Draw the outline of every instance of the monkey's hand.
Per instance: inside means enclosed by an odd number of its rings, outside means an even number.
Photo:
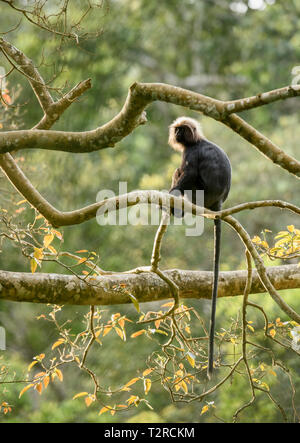
[[[174,172],[172,178],[172,184],[171,186],[172,188],[175,187],[182,173],[180,168],[177,168]]]

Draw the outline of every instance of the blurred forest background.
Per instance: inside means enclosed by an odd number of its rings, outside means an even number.
[[[129,86],[135,81],[168,83],[224,100],[241,98],[288,85],[292,82],[292,69],[300,64],[300,0],[243,0],[234,2],[223,0],[111,0],[104,3],[102,10],[90,16],[86,24],[88,30],[99,26],[103,31],[99,38],[84,41],[78,45],[68,43],[58,51],[54,38],[25,21],[8,38],[38,65],[45,59],[49,67],[41,65],[40,70],[46,79],[51,77],[54,68],[63,70],[52,86],[61,86],[67,81],[70,86],[90,77],[94,86],[60,118],[54,129],[81,131],[92,129],[110,120],[122,108]],[[45,151],[20,152],[17,156],[22,167],[39,190],[55,206],[64,211],[75,209],[96,201],[96,194],[104,188],[118,192],[119,181],[127,181],[129,191],[137,189],[169,189],[173,170],[179,165],[179,156],[167,146],[168,126],[176,116],[186,114],[200,119],[206,137],[224,148],[229,156],[233,167],[232,190],[225,207],[252,200],[280,199],[300,205],[299,184],[295,178],[274,165],[232,131],[217,122],[175,106],[157,102],[148,108],[148,123],[136,130],[114,148],[90,154],[74,154]],[[200,414],[201,409],[197,403],[174,405],[159,384],[154,386],[148,396],[154,411],[144,405],[122,414],[98,416],[95,410],[71,399],[76,392],[88,390],[89,380],[72,376],[72,367],[64,372],[65,383],[53,385],[41,397],[37,393],[27,394],[17,401],[20,386],[11,386],[5,397],[14,405],[13,413],[0,418],[0,422],[32,421],[37,422],[137,422],[195,422],[216,421],[215,417]],[[121,271],[149,264],[156,226],[99,226],[95,219],[78,226],[64,228],[64,249],[70,251],[85,249],[96,251],[101,258],[100,265],[103,269]],[[50,348],[57,336],[51,325],[35,319],[48,309],[41,305],[0,302],[0,323],[7,330],[7,351],[0,354],[21,375],[33,357]],[[123,342],[115,336],[108,336],[105,345],[94,356],[94,364],[113,388],[133,378],[137,369],[144,369],[146,356],[158,346],[143,337]],[[249,122],[287,152],[296,157],[299,153],[299,99],[295,98],[259,108],[243,115]],[[213,254],[213,224],[206,220],[204,235],[198,238],[185,237],[183,227],[170,226],[163,245],[162,269],[177,268],[211,270]],[[3,129],[32,127],[42,116],[35,97],[23,78],[16,72],[9,77],[8,89],[18,95],[16,103],[27,103],[11,121],[1,113]],[[290,224],[298,225],[295,217],[277,209],[267,208],[240,213],[237,217],[252,236],[259,235],[263,229],[271,230],[270,237]],[[241,377],[225,385],[215,395],[216,415],[229,421],[237,407],[250,398],[245,379]],[[245,269],[244,251],[241,243],[232,230],[224,226],[221,270]],[[242,420],[252,422],[275,422],[280,419],[279,411],[260,394],[254,406],[244,411]],[[29,263],[11,243],[3,242],[0,257],[0,269],[30,272]],[[240,314],[241,297],[220,300],[217,310],[217,328],[225,327]],[[14,204],[21,199],[0,172],[0,206],[16,210]],[[291,393],[286,378],[278,379],[270,377],[269,382],[289,414]],[[3,33],[16,25],[20,17],[1,2],[0,11],[0,29]],[[250,297],[261,301],[271,318],[284,317],[267,294]],[[281,350],[280,357],[298,372],[296,387],[300,388],[299,366],[292,352]],[[82,307],[67,307],[62,314],[76,322],[87,309]],[[133,319],[138,318],[134,306],[107,307],[108,312],[120,312]],[[299,312],[300,308],[300,289],[284,294],[286,300]],[[209,302],[201,300],[190,302],[206,319],[210,308]],[[43,272],[65,272],[53,264],[43,264]],[[29,210],[16,215],[21,222],[31,219]],[[72,10],[75,16],[81,2],[73,1]],[[250,318],[256,326],[262,326],[262,319]],[[5,59],[0,57],[1,65],[9,69]],[[277,265],[279,261],[266,264]]]

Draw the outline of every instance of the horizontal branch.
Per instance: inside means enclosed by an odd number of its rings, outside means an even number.
[[[21,302],[80,305],[110,305],[132,303],[129,293],[135,297],[140,303],[157,301],[172,298],[169,285],[153,272],[147,271],[143,272],[136,270],[129,273],[117,273],[94,278],[87,283],[73,275],[49,274],[40,273],[36,274],[0,271],[0,299],[5,300]],[[181,298],[200,299],[210,299],[213,277],[212,272],[200,271],[168,270],[163,273],[178,286]],[[300,268],[295,264],[268,268],[267,272],[268,276],[276,290],[300,288]],[[243,294],[247,278],[247,271],[240,271],[220,272],[219,297],[239,296]],[[254,271],[250,293],[262,293],[266,291],[256,271]]]
[[[280,100],[284,100],[290,98],[295,97],[300,95],[300,85],[290,85],[285,87],[277,89],[267,92],[258,94],[254,96],[231,101],[226,102],[226,105],[225,105],[227,112],[231,113],[235,112],[235,113],[244,111],[248,110],[275,102]]]
[[[51,205],[38,191],[32,184],[10,154],[0,155],[0,165],[8,178],[24,198],[34,207],[55,227],[68,226],[82,223],[96,217],[98,210],[105,205],[105,207],[118,209],[132,206],[142,203],[155,203],[161,207],[163,203],[173,208],[175,202],[179,205],[181,198],[157,191],[135,191],[121,196],[117,196],[70,212],[64,212],[60,211]],[[234,214],[247,209],[251,210],[261,207],[277,207],[289,210],[294,213],[300,215],[300,208],[290,203],[279,200],[269,200],[244,203],[231,208],[225,209],[219,212],[213,212],[203,208],[198,207],[185,200],[185,211],[208,218],[214,218],[218,216],[223,219],[225,216]]]
[[[160,83],[134,83],[129,89],[126,101],[120,113],[109,122],[102,126],[90,131],[81,132],[47,131],[46,129],[13,131],[0,133],[0,154],[23,149],[37,149],[56,150],[77,153],[88,153],[113,146],[129,134],[138,126],[146,122],[145,108],[154,101],[162,101],[182,106],[189,109],[200,112],[216,120],[224,123],[238,133],[257,148],[261,153],[269,158],[276,164],[300,178],[300,162],[287,154],[247,123],[231,112],[233,102],[220,101],[182,88]],[[300,95],[299,86],[289,86],[288,91],[294,92],[283,92],[276,94],[276,90],[261,94],[260,97],[269,97],[264,100],[250,98],[241,100],[234,105],[238,112],[249,108],[242,105],[243,100],[250,103],[251,107],[259,106],[268,102]],[[39,86],[34,82],[35,90]],[[287,90],[282,87],[280,91]]]

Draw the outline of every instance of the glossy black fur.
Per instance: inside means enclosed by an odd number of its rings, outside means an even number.
[[[194,191],[192,194],[192,202],[196,204],[196,190],[204,190],[204,206],[208,209],[216,211],[220,210],[229,193],[231,184],[231,167],[229,159],[223,150],[216,145],[203,138],[199,139],[195,142],[194,133],[190,126],[183,125],[171,128],[175,133],[176,142],[180,143],[183,148],[182,162],[180,167],[177,171],[177,176],[169,193],[177,193],[184,194],[184,191]],[[208,373],[209,379],[213,370],[213,354],[216,304],[218,285],[220,253],[221,239],[221,220],[215,220],[214,279],[212,297],[212,308],[210,326]],[[175,212],[176,216],[182,217]]]
[[[187,145],[183,152],[182,161],[179,171],[179,177],[176,183],[171,187],[170,194],[176,190],[183,194],[187,190],[195,191],[196,190],[204,190],[204,206],[208,209],[217,211],[221,208],[222,204],[226,199],[230,190],[231,180],[231,168],[229,160],[224,151],[216,145],[204,139],[194,144]]]

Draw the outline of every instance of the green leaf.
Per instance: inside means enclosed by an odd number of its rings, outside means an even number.
[[[140,307],[138,301],[135,296],[131,295],[133,294],[128,293],[128,295],[130,298],[134,306],[138,313],[140,313]]]

